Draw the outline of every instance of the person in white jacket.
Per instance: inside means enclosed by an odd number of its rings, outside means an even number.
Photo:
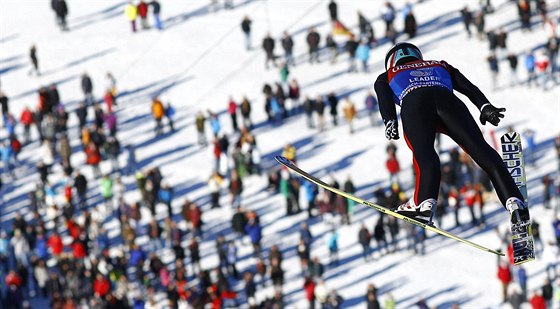
[[[14,230],[14,235],[10,242],[11,246],[12,246],[16,262],[21,263],[24,267],[28,267],[29,263],[28,258],[28,254],[30,250],[29,244],[27,240],[21,233],[18,229]]]
[[[542,255],[542,259],[546,266],[546,270],[548,278],[555,278],[556,274],[556,266],[559,262],[559,255],[560,253],[557,245],[553,241],[549,241],[545,244]]]
[[[34,276],[36,280],[38,286],[41,292],[42,297],[47,297],[47,291],[46,284],[49,279],[49,276],[48,271],[45,264],[45,261],[41,260],[39,260],[38,264],[34,269]]]
[[[54,156],[55,156],[51,143],[49,140],[45,140],[42,144],[39,150],[40,156],[42,160],[42,161],[50,170],[50,167],[54,164],[55,160]]]

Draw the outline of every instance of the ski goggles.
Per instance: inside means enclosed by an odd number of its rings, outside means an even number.
[[[388,57],[386,64],[386,69],[391,68],[397,65],[398,61],[407,57],[417,58],[415,59],[421,60],[423,59],[422,55],[419,49],[415,47],[409,46],[405,46],[397,49]]]

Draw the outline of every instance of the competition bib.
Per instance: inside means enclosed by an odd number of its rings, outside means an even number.
[[[415,89],[423,87],[442,87],[448,89],[449,91],[453,91],[451,77],[444,62],[434,61],[417,61],[415,62],[393,67],[388,72],[388,76],[389,84],[395,95],[399,101],[399,105],[401,104],[404,97],[409,93]]]

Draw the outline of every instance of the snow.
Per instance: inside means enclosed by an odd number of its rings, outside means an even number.
[[[362,113],[365,94],[383,68],[384,55],[390,43],[385,42],[372,50],[369,62],[371,73],[346,74],[347,56],[343,54],[333,66],[324,57],[321,64],[308,65],[305,38],[308,27],[315,26],[323,40],[330,28],[326,1],[235,1],[236,9],[208,12],[209,1],[162,1],[162,18],[165,30],[161,32],[153,29],[132,34],[123,12],[125,1],[68,1],[70,32],[59,32],[48,1],[26,1],[4,0],[0,4],[0,68],[1,88],[10,98],[10,106],[16,116],[24,106],[35,106],[38,87],[55,82],[69,112],[81,98],[80,75],[87,71],[94,83],[94,94],[101,99],[105,72],[110,71],[116,76],[119,93],[119,138],[122,144],[135,144],[138,162],[145,167],[159,166],[166,182],[173,186],[179,197],[173,201],[177,213],[186,198],[199,201],[204,210],[205,231],[213,236],[226,228],[233,211],[226,207],[210,210],[206,197],[209,193],[206,183],[214,164],[210,148],[200,149],[196,144],[194,117],[197,111],[225,112],[230,94],[238,102],[245,94],[253,104],[253,121],[258,124],[255,133],[265,169],[274,165],[273,156],[279,154],[286,143],[296,144],[299,166],[324,179],[331,173],[341,183],[351,174],[359,196],[370,198],[379,184],[387,184],[388,175],[384,166],[386,140],[381,126],[371,127],[365,113],[355,122],[356,132],[351,136],[345,121],[333,128],[327,115],[327,131],[322,133],[307,128],[303,114],[290,118],[280,126],[267,125],[261,90],[264,83],[276,82],[280,76],[277,69],[264,70],[264,55],[259,44],[267,31],[276,39],[285,31],[293,33],[297,66],[291,69],[290,77],[299,80],[303,95],[315,96],[333,91],[337,94],[348,94]],[[351,226],[340,226],[340,266],[327,268],[325,275],[327,288],[337,290],[345,300],[345,307],[364,307],[367,285],[373,283],[378,287],[381,302],[390,291],[400,308],[410,307],[422,297],[432,306],[446,308],[455,303],[472,308],[501,307],[501,287],[496,275],[496,256],[429,233],[425,256],[415,256],[404,250],[383,257],[376,252],[376,262],[364,263],[356,240],[360,222],[371,229],[378,218],[378,212],[358,206]],[[466,5],[476,10],[475,1],[432,0],[415,3],[414,11],[419,27],[418,36],[411,41],[422,49],[426,58],[447,60],[482,89],[494,105],[507,108],[506,117],[496,130],[497,137],[511,124],[520,132],[529,127],[536,132],[536,141],[544,144],[536,165],[527,169],[532,215],[540,222],[543,241],[552,240],[552,210],[543,209],[541,176],[558,171],[556,153],[550,141],[560,133],[560,90],[557,86],[545,92],[541,88],[509,87],[507,61],[501,61],[500,89],[493,92],[486,58],[488,51],[487,42],[467,37],[458,11]],[[265,176],[252,176],[246,180],[242,201],[245,208],[258,211],[264,228],[264,248],[277,243],[284,252],[283,267],[286,273],[285,300],[290,308],[306,308],[295,247],[300,223],[306,220],[306,213],[285,218],[284,201],[280,195],[268,195]],[[519,54],[546,43],[545,31],[539,22],[530,33],[521,32],[514,2],[494,0],[497,12],[486,17],[487,29],[503,26],[508,30],[509,51]],[[19,160],[26,163],[18,171],[18,177],[3,194],[2,225],[5,229],[18,208],[26,212],[26,194],[37,180],[33,165],[39,160],[38,143],[23,150]],[[508,225],[507,215],[496,202],[486,207],[490,228],[453,230],[458,235],[493,248],[501,246],[493,227],[505,230]],[[383,22],[377,17],[382,1],[338,1],[340,19],[353,30],[357,30],[356,10],[360,9],[373,23],[377,39],[384,31]],[[176,133],[154,138],[151,114],[151,97],[159,94],[164,103],[171,101],[176,110]],[[314,220],[310,231],[317,237],[311,250],[324,264],[328,264],[328,252],[322,235],[330,230],[329,225]],[[405,168],[400,177],[408,189],[412,185],[411,155],[402,139],[397,142],[399,160]],[[538,260],[525,265],[529,275],[529,291],[540,287],[545,280],[544,263]],[[253,20],[253,50],[246,51],[239,23],[245,14]],[[42,77],[29,77],[28,50],[33,42],[37,45]],[[218,265],[213,240],[207,240],[201,246],[204,268]],[[132,190],[124,195],[129,201],[138,198],[133,177],[124,177],[125,184]],[[73,147],[79,147],[75,116],[70,114],[70,135]],[[118,234],[118,223],[114,220],[105,223],[112,236]],[[558,18],[559,4],[548,1],[550,15]],[[221,122],[226,132],[232,132],[228,116],[222,114]],[[72,157],[75,167],[84,163],[84,154],[80,152]],[[258,291],[259,300],[273,294],[270,287]],[[243,270],[253,264],[252,258],[245,258],[237,268]],[[453,228],[454,219],[449,215],[444,220],[442,228]],[[240,248],[239,256],[249,256],[251,249],[247,243]],[[521,81],[526,78],[521,56],[519,70]],[[162,219],[167,212],[161,204],[156,218]],[[452,140],[443,138],[443,149],[453,146]],[[404,6],[405,1],[392,1],[397,9]],[[395,24],[399,30],[403,22],[399,13]],[[464,208],[461,216],[465,223],[470,216]],[[224,193],[221,203],[227,206],[229,199]],[[478,113],[472,104],[467,104],[477,118]],[[84,169],[89,180],[92,176],[89,169]],[[282,52],[277,40],[276,54]],[[109,171],[108,161],[101,169]],[[535,15],[534,24],[541,20]]]

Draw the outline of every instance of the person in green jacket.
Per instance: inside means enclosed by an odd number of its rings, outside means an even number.
[[[101,190],[101,194],[105,201],[105,205],[109,208],[112,207],[113,189],[113,182],[109,175],[105,174],[101,180],[100,184]]]

